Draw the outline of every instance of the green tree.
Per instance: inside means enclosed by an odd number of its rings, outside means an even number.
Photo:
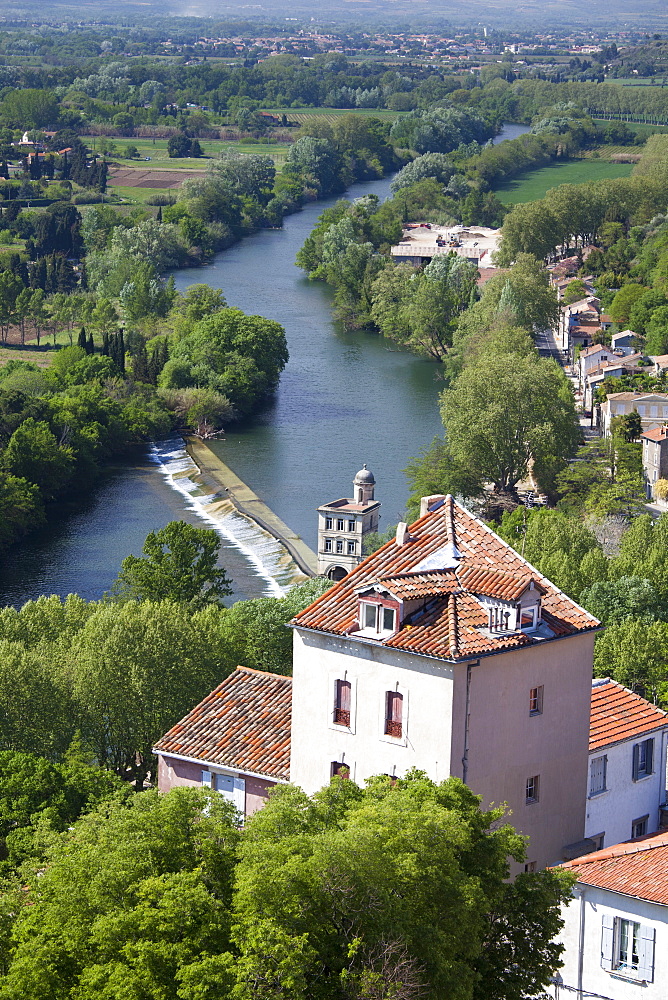
[[[531,464],[539,482],[543,476],[551,481],[555,473],[575,451],[580,436],[572,396],[563,376],[554,363],[535,357],[497,356],[491,353],[480,356],[475,364],[465,369],[450,389],[445,390],[441,398],[441,409],[449,449],[455,463],[478,481],[480,493],[485,483],[492,483],[497,490],[512,491],[520,480],[526,477]]]
[[[315,578],[292,588],[288,594],[281,598],[262,598],[237,602],[222,616],[220,630],[221,644],[228,652],[230,669],[240,663],[253,668],[290,676],[292,672],[292,630],[287,627],[289,621],[331,586],[331,581],[320,578]]]
[[[605,625],[632,617],[665,618],[668,609],[655,590],[650,581],[639,577],[620,577],[613,579],[596,582],[582,591],[579,598],[580,603]]]
[[[645,616],[624,618],[613,622],[598,636],[595,644],[594,665],[595,675],[601,677],[610,676],[625,686],[664,707],[668,707],[668,624]]]
[[[633,283],[627,283],[620,288],[615,295],[610,306],[610,315],[615,322],[624,326],[628,325],[630,313],[635,303],[644,296],[647,289],[641,285]]]
[[[189,606],[194,609],[210,604],[219,605],[222,598],[232,593],[226,571],[217,565],[221,540],[213,529],[195,527],[183,521],[172,521],[162,529],[149,533],[144,543],[142,557],[131,555],[123,560],[119,575],[113,589],[115,594],[129,600],[172,600]]]
[[[4,469],[14,476],[36,484],[46,499],[51,499],[63,492],[68,484],[74,469],[74,453],[70,447],[59,444],[46,421],[37,421],[32,417],[27,417],[21,425],[14,431],[0,460]]]
[[[69,835],[53,844],[46,867],[29,878],[24,905],[14,926],[14,953],[9,970],[0,987],[0,997],[61,997],[77,995],[82,1000],[106,997],[158,997],[169,1000],[204,994],[180,991],[180,981],[199,982],[204,970],[217,963],[218,991],[211,996],[226,997],[232,976],[220,960],[229,950],[230,904],[238,836],[233,807],[219,796],[198,790],[180,788],[162,796],[153,790],[133,797],[128,803],[110,803],[80,820]]]
[[[0,552],[25,534],[42,524],[44,520],[44,512],[38,488],[25,479],[0,471]]]
[[[552,940],[560,925],[559,905],[568,895],[568,879],[554,871],[521,876],[507,884],[508,856],[521,861],[525,846],[511,828],[499,824],[501,811],[481,812],[478,799],[456,778],[436,786],[418,771],[393,784],[387,777],[374,778],[364,792],[341,777],[310,799],[297,788],[281,788],[250,822],[242,844],[235,899],[235,923],[232,934],[240,953],[237,966],[240,998],[278,997],[309,998],[417,996],[469,1000],[493,996],[517,998],[537,991],[549,980],[561,949]],[[404,992],[409,982],[415,992]]]

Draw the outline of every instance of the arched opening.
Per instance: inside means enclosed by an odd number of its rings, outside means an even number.
[[[332,580],[337,582],[343,579],[347,574],[346,570],[339,566],[331,567],[327,572],[327,577]]]

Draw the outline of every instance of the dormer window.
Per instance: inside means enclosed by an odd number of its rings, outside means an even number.
[[[539,620],[540,605],[537,604],[524,607],[519,606],[518,609],[519,628],[522,630],[535,629],[538,624]]]
[[[398,609],[381,602],[373,602],[361,599],[359,609],[359,624],[361,632],[371,638],[386,638],[398,630]]]
[[[489,609],[489,629],[493,632],[514,630],[515,622],[515,614],[509,608],[502,606],[491,606]]]

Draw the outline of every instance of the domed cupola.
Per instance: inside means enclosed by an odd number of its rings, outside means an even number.
[[[368,469],[365,463],[363,468],[357,472],[353,482],[354,488],[354,495],[356,503],[366,503],[374,500],[374,493],[375,479],[373,473]]]

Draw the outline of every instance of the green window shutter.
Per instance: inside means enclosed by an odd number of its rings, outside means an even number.
[[[613,963],[614,935],[614,918],[611,914],[603,913],[602,918],[601,962],[602,968],[608,971],[612,971]]]

